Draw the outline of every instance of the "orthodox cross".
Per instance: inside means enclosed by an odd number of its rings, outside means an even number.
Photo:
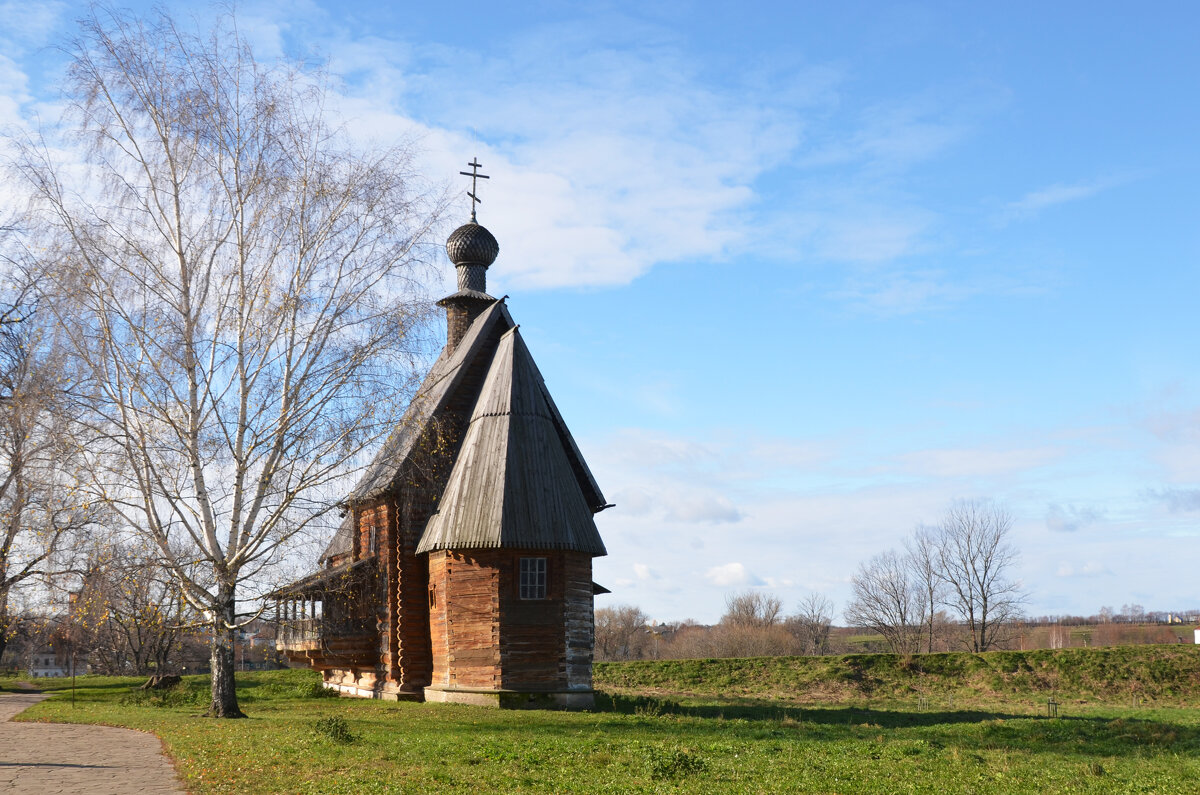
[[[472,189],[466,193],[472,198],[471,213],[471,222],[476,222],[476,210],[475,205],[483,200],[476,196],[477,188],[477,179],[491,179],[488,175],[478,174],[478,168],[482,167],[477,161],[476,157],[467,165],[472,167],[472,172],[459,171],[461,175],[472,177]]]

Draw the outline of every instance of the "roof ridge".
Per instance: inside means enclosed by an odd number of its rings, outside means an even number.
[[[516,325],[502,333],[472,410],[468,426],[435,515],[428,521],[417,547],[418,553],[439,549],[480,548],[565,549],[596,555],[607,554],[594,522],[588,480],[580,480],[577,448],[565,441],[549,402],[545,383]]]

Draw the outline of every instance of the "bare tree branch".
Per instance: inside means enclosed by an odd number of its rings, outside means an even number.
[[[858,572],[852,577],[853,599],[845,609],[845,619],[852,626],[867,628],[883,636],[893,653],[908,654],[919,651],[920,633],[921,598],[910,576],[910,570],[903,558],[892,549],[860,565]]]
[[[70,53],[71,123],[89,147],[87,161],[66,170],[37,141],[26,141],[18,170],[40,203],[43,260],[55,280],[56,308],[91,376],[90,426],[100,440],[93,458],[94,494],[153,543],[180,585],[182,597],[209,619],[213,634],[213,715],[240,716],[233,687],[233,631],[239,624],[237,602],[248,586],[270,589],[251,578],[335,505],[355,464],[392,428],[415,383],[429,311],[422,286],[429,275],[421,248],[440,211],[440,200],[421,193],[407,149],[359,150],[328,119],[325,100],[329,77],[318,68],[259,64],[229,18],[204,36],[183,30],[163,12],[146,21],[112,11],[93,11]],[[204,561],[203,577],[188,565],[191,559]]]
[[[946,588],[946,602],[961,618],[970,632],[970,648],[977,652],[987,651],[1001,639],[1012,622],[1020,616],[1024,598],[1018,583],[1010,578],[1019,553],[1006,541],[1012,525],[1011,515],[1003,508],[985,499],[958,502],[948,510],[939,527],[938,573]]]

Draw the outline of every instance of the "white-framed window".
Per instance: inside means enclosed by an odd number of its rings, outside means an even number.
[[[540,600],[547,598],[547,559],[543,557],[522,557],[520,561],[519,580],[519,595],[521,599]]]

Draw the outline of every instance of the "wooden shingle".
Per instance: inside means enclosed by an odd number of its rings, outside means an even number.
[[[549,397],[542,378],[518,330],[513,327],[501,337],[471,417],[471,421],[436,514],[429,520],[417,550],[502,548],[525,549],[560,549],[584,552],[596,556],[606,553],[593,519],[593,512],[601,507],[603,498]]]

